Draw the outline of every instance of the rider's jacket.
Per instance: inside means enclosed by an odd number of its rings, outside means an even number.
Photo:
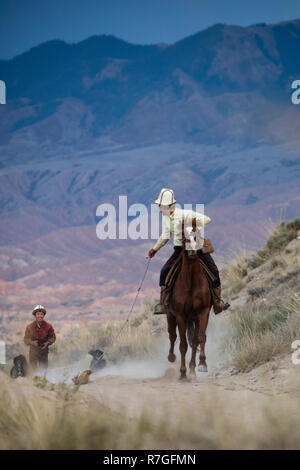
[[[196,249],[202,248],[203,242],[203,238],[201,237],[200,230],[204,228],[211,220],[208,216],[195,211],[186,209],[181,209],[176,206],[174,212],[170,216],[166,215],[163,215],[162,220],[162,233],[153,248],[153,249],[157,251],[168,242],[169,239],[173,236],[175,246],[182,246],[182,223],[184,220],[185,227],[192,226],[192,222],[193,218],[196,218]]]

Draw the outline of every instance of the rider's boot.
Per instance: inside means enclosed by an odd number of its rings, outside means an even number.
[[[224,303],[224,302],[221,298],[221,285],[219,286],[214,288],[214,293],[216,293],[218,297],[217,298],[214,294],[213,299],[213,303],[214,313],[217,314],[229,308],[230,306],[230,304],[228,302]]]
[[[167,312],[164,304],[165,298],[167,301],[166,296],[169,295],[165,293],[166,286],[161,286],[160,299],[160,303],[155,305],[155,308],[153,314],[166,314]]]

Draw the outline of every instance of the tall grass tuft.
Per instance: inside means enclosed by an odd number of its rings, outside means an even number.
[[[25,378],[25,383],[12,381],[1,373],[0,412],[0,450],[74,450],[97,449],[141,448],[147,433],[152,434],[154,429],[150,422],[144,419],[138,420],[131,420],[114,412],[92,399],[87,399],[79,392],[75,392],[66,387],[64,391],[60,390],[53,392],[44,392],[37,388]]]
[[[249,267],[253,269],[259,266],[273,256],[277,254],[285,248],[289,242],[297,237],[298,232],[300,229],[300,218],[296,218],[288,223],[282,221],[281,223],[270,236],[264,247],[260,250],[255,253],[249,261]]]
[[[240,371],[246,371],[273,358],[276,354],[284,352],[290,352],[291,342],[300,337],[300,319],[299,315],[300,303],[300,297],[296,294],[290,293],[284,300],[276,301],[271,307],[257,307],[253,305],[249,308],[235,313],[230,319],[228,331],[227,347],[229,348],[232,355],[232,363],[235,368]]]
[[[238,255],[233,261],[229,263],[223,268],[222,273],[222,280],[224,281],[226,292],[228,296],[237,294],[246,284],[246,277],[248,273],[248,258],[244,255]]]
[[[124,414],[115,413],[93,400],[85,402],[79,391],[70,400],[58,396],[53,392],[47,392],[13,381],[9,385],[0,377],[2,386],[0,396],[0,449],[40,450],[157,449],[278,449],[299,448],[300,440],[298,413],[298,400],[288,400],[284,397],[273,400],[269,397],[259,397],[249,406],[243,393],[231,395],[225,390],[218,387],[207,389],[201,387],[201,400],[191,404],[189,396],[185,397],[184,390],[178,397],[176,388],[172,387],[172,392],[179,401],[171,401],[165,392],[158,402],[152,400],[150,404],[145,400],[144,409],[137,419],[129,418],[124,408]]]

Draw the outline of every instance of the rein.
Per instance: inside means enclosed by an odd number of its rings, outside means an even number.
[[[112,340],[111,344],[113,345],[119,337],[125,326],[128,324],[130,316],[131,316],[134,306],[139,294],[141,289],[148,270],[150,264],[151,258],[148,258],[148,259],[145,271],[139,286],[134,300],[132,304],[129,312],[126,319],[121,326],[121,327],[118,332]],[[107,353],[103,353],[107,356],[108,356]]]

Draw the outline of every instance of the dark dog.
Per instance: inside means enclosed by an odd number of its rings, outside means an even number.
[[[27,374],[28,368],[28,364],[26,359],[23,355],[19,355],[13,359],[14,365],[11,370],[10,372],[10,376],[13,378],[15,378],[20,377],[18,376],[25,377]]]
[[[90,350],[88,354],[92,356],[93,358],[90,365],[90,368],[93,372],[99,370],[103,369],[105,367],[106,363],[105,359],[102,357],[104,356],[104,352],[98,349],[96,350]]]

